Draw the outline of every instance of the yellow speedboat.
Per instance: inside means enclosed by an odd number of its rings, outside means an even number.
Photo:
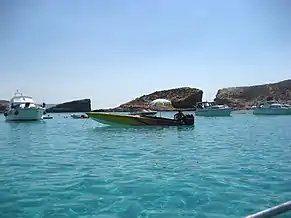
[[[187,126],[194,125],[194,117],[192,114],[188,114],[181,120],[177,120],[169,118],[158,117],[148,116],[133,115],[119,114],[108,113],[98,112],[87,112],[88,117],[100,123],[108,125],[122,125],[143,126],[182,126],[186,125]]]

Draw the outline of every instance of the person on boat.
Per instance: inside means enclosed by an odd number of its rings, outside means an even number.
[[[182,120],[184,116],[185,116],[181,110],[179,110],[178,113],[175,114],[174,117],[175,120]]]

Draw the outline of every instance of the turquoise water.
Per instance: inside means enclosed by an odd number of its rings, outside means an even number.
[[[236,114],[231,117],[215,118],[196,117],[196,127],[154,127],[124,128],[104,127],[89,119],[84,125],[84,120],[66,119],[53,113],[54,119],[35,123],[6,123],[2,117],[0,123],[0,206],[1,218],[56,217],[120,217],[125,218],[144,217],[159,218],[192,217],[229,218],[242,217],[274,205],[290,200],[291,192],[291,116],[258,117],[248,114]]]

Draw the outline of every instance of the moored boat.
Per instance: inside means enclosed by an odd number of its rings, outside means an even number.
[[[85,119],[89,118],[89,117],[83,114],[71,114],[71,118],[76,119]]]
[[[280,104],[275,101],[268,101],[260,105],[253,110],[253,114],[256,115],[291,115],[291,106],[289,105]]]
[[[100,123],[108,125],[137,126],[187,126],[194,125],[194,116],[191,114],[186,114],[182,120],[177,120],[169,118],[160,117],[146,116],[135,115],[119,114],[108,113],[96,112],[87,112],[88,117]]]
[[[217,105],[213,102],[198,102],[196,105],[196,110],[195,115],[200,116],[216,117],[219,116],[231,116],[231,113],[232,109],[226,105]]]
[[[43,104],[43,107],[39,106],[37,106],[32,98],[33,97],[25,96],[21,93],[17,91],[14,96],[14,97],[11,98],[8,110],[4,113],[4,114],[6,121],[36,121],[41,120],[43,115],[45,111],[45,104]]]
[[[45,116],[43,116],[42,119],[53,119],[53,117],[49,115]]]

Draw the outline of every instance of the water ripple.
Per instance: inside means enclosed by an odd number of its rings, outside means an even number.
[[[120,217],[124,218],[137,217],[220,217],[242,217],[290,199],[291,189],[290,163],[291,143],[291,117],[259,117],[247,115],[235,115],[229,118],[196,118],[196,126],[192,128],[162,127],[120,128],[106,127],[90,121],[84,125],[82,120],[64,119],[60,116],[55,119],[37,123],[6,123],[1,120],[0,145],[1,150],[0,169],[0,203],[1,217],[46,217]]]

